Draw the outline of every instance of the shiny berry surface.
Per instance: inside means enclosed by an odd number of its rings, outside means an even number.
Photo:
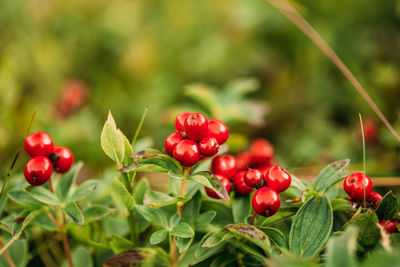
[[[380,224],[384,229],[386,233],[391,234],[396,232],[397,230],[397,223],[393,221],[386,220],[382,220],[380,223]]]
[[[376,192],[372,192],[369,197],[368,201],[371,202],[372,202],[372,206],[375,210],[378,207],[381,202],[383,198],[383,196]]]
[[[202,138],[199,142],[199,147],[201,154],[206,156],[209,157],[213,156],[218,153],[219,149],[219,144],[215,138],[210,136],[209,136]]]
[[[225,124],[218,120],[214,119],[210,119],[208,122],[209,135],[215,138],[221,146],[223,144],[228,140],[229,134],[229,130],[227,126]]]
[[[251,154],[245,151],[243,152],[241,152],[236,155],[236,167],[238,171],[242,170],[246,170],[250,167],[251,163]]]
[[[194,113],[190,115],[189,115],[186,120],[184,126],[184,130],[187,137],[192,140],[197,141],[208,135],[208,121],[206,117],[203,114],[199,113]]]
[[[27,182],[34,186],[38,186],[43,184],[49,180],[51,176],[53,170],[53,166],[51,162],[47,157],[43,156],[37,156],[30,159],[25,166],[24,173]]]
[[[68,172],[71,167],[74,161],[74,157],[72,152],[71,151],[71,150],[66,147],[59,146],[54,148],[55,158],[57,159],[53,162],[55,169],[55,171],[59,173],[63,173]]]
[[[216,175],[216,176],[222,183],[228,193],[230,192],[231,188],[231,184],[230,180],[225,177],[220,175]],[[217,199],[221,199],[220,198],[217,193],[213,190],[206,187],[205,188],[206,194],[210,197]]]
[[[27,153],[31,156],[46,156],[50,155],[53,151],[54,147],[52,139],[49,134],[48,134],[44,132],[37,132],[27,136],[24,142],[24,147]]]
[[[278,193],[274,190],[270,188],[266,187],[262,187],[255,192],[252,199],[252,206],[255,212],[260,215],[267,217],[271,216],[277,212],[280,206],[280,199]]]
[[[230,179],[236,174],[236,162],[234,157],[230,155],[222,155],[214,158],[212,162],[211,169],[212,173],[216,175],[220,175]]]
[[[247,194],[249,194],[253,189],[253,188],[248,186],[244,181],[244,176],[246,172],[247,171],[240,171],[236,173],[233,178],[233,182],[236,193],[237,192],[244,195]]]
[[[244,175],[244,181],[247,186],[252,187],[258,187],[262,185],[264,180],[264,177],[261,171],[257,169],[253,169],[246,171],[246,173]]]
[[[364,200],[364,186],[365,188],[365,199],[369,198],[372,192],[372,188],[373,188],[371,179],[367,176],[360,172],[356,172],[358,173],[353,173],[349,175],[345,178],[343,187],[344,187],[345,192],[355,200],[359,201]]]
[[[173,157],[178,161],[184,166],[188,167],[192,166],[198,162],[200,158],[200,154],[199,149],[197,143],[193,141],[188,139],[185,139],[181,141],[175,146],[173,153]]]
[[[252,164],[256,166],[269,165],[271,164],[271,161],[274,154],[274,149],[270,142],[264,139],[257,139],[252,142],[250,149],[251,158]]]
[[[267,186],[274,190],[278,192],[281,192],[285,190],[290,186],[291,182],[291,175],[282,168],[281,166],[275,165],[270,168],[267,173],[264,179],[265,179]]]
[[[193,113],[187,112],[182,112],[177,115],[175,119],[175,129],[179,132],[185,131],[184,130],[184,125],[186,120],[188,116],[192,114]]]
[[[167,138],[166,138],[164,143],[164,147],[167,153],[171,156],[173,156],[173,151],[175,147],[179,142],[183,140],[183,139],[182,135],[178,132],[170,134]]]

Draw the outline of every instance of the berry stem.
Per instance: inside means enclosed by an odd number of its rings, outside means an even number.
[[[255,210],[250,220],[249,224],[252,225],[256,216],[256,213]]]
[[[365,139],[363,123],[361,114],[359,112],[359,117],[361,130],[362,140],[363,158],[363,171],[365,175],[366,173],[366,152]],[[366,202],[365,185],[365,179],[363,179],[363,197],[364,207],[366,206]]]

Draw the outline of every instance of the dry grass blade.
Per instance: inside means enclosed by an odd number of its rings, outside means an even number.
[[[400,137],[370,96],[352,73],[343,62],[326,42],[319,34],[300,14],[290,3],[285,0],[264,0],[276,7],[279,11],[291,21],[311,39],[320,49],[333,63],[342,73],[354,87],[363,98],[373,110],[397,140],[400,144]]]

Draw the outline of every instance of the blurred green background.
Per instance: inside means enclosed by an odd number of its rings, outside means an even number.
[[[231,140],[231,149],[240,151],[246,144],[247,138],[266,137],[275,145],[279,160],[287,167],[314,165],[348,157],[355,163],[362,162],[358,112],[372,125],[373,135],[367,142],[368,168],[372,175],[400,175],[399,160],[399,145],[343,76],[307,37],[273,7],[261,0],[221,0],[217,1],[157,0],[1,0],[0,6],[0,174],[5,174],[21,142],[34,109],[38,112],[31,131],[43,130],[51,134],[56,144],[69,146],[78,159],[85,161],[93,173],[97,173],[111,163],[100,149],[100,133],[108,111],[112,111],[118,126],[131,138],[146,104],[150,107],[141,135],[149,143],[161,149],[165,137],[173,130],[172,118],[179,109],[197,110],[224,120],[235,134]],[[292,3],[328,42],[359,79],[399,132],[400,66],[400,1],[390,0],[317,1],[301,0]],[[22,169],[27,157],[24,152],[17,165],[17,171]],[[251,80],[236,80],[240,78],[251,78]]]

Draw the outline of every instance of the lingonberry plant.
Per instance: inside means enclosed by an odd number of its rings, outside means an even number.
[[[3,214],[0,226],[9,235],[2,242],[0,253],[8,263],[13,262],[12,253],[8,253],[21,238],[37,239],[36,227],[63,243],[65,263],[72,266],[91,261],[90,251],[77,244],[90,247],[98,265],[107,267],[128,266],[294,266],[355,266],[362,264],[372,267],[378,256],[392,257],[390,250],[399,245],[398,225],[400,221],[397,198],[391,191],[383,196],[373,190],[373,180],[363,171],[348,171],[350,159],[338,160],[324,167],[312,182],[300,180],[285,166],[276,159],[274,146],[265,139],[255,139],[247,149],[234,154],[226,154],[229,129],[222,121],[207,118],[204,114],[185,112],[177,115],[175,121],[175,132],[165,137],[164,149],[138,148],[138,136],[145,117],[145,113],[131,142],[118,128],[110,112],[101,134],[101,145],[106,155],[116,163],[116,169],[108,171],[102,180],[89,180],[79,184],[75,182],[82,166],[81,162],[73,164],[74,156],[68,148],[55,146],[49,134],[39,132],[27,136],[24,146],[28,155],[32,157],[26,164],[24,175],[27,183],[11,182],[5,187],[0,204]],[[146,173],[161,173],[168,181],[168,190],[158,191],[148,183]],[[42,259],[46,266],[54,266],[55,262],[43,254]],[[18,266],[26,264],[26,260],[18,262]]]

